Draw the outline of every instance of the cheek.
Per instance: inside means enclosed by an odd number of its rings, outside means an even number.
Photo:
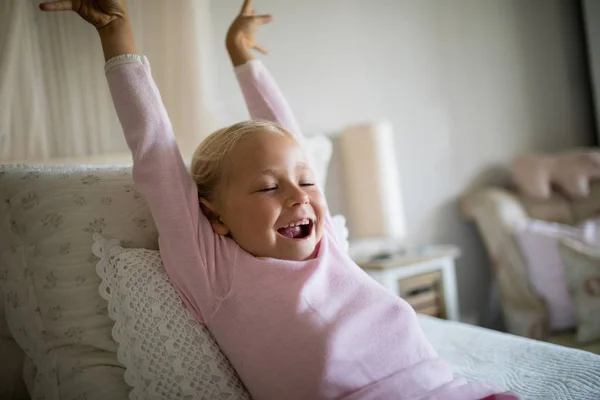
[[[312,207],[318,220],[317,231],[318,236],[317,239],[320,239],[324,229],[325,219],[327,212],[327,206],[325,198],[320,192],[310,195]]]
[[[248,201],[238,202],[235,214],[238,220],[233,222],[236,224],[246,232],[255,232],[259,230],[264,230],[273,226],[278,217],[278,211],[275,203],[268,198],[260,198],[250,198],[246,200]]]
[[[280,213],[280,209],[279,204],[274,198],[265,198],[258,202],[254,208],[254,218],[258,219],[257,223],[265,227],[272,228],[277,221],[279,217]]]
[[[324,217],[325,213],[326,215],[327,205],[325,199],[325,198],[320,191],[314,191],[316,192],[310,194],[311,203],[315,211],[320,217]]]

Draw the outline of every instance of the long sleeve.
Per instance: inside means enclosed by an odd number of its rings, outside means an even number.
[[[196,185],[186,168],[178,148],[170,121],[150,71],[150,65],[145,57],[130,55],[115,57],[107,62],[105,70],[115,108],[123,129],[127,143],[133,155],[133,179],[137,188],[148,203],[160,236],[159,243],[166,270],[185,301],[201,320],[201,313],[193,297],[199,286],[206,286],[206,266],[199,248],[199,207]]]
[[[234,69],[252,120],[266,120],[276,122],[300,139],[302,138],[302,134],[295,117],[292,111],[274,79],[261,61],[257,60],[252,60]]]

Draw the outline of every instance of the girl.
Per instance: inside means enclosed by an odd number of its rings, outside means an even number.
[[[159,245],[164,264],[182,299],[200,322],[207,325],[255,399],[479,399],[494,394],[494,388],[453,378],[450,367],[439,359],[422,332],[412,308],[371,279],[346,255],[335,236],[325,200],[299,143],[302,135],[280,91],[263,65],[252,56],[251,49],[263,50],[252,38],[258,26],[271,20],[269,16],[257,16],[252,10],[251,0],[246,0],[227,37],[227,46],[253,120],[239,123],[215,132],[200,144],[193,157],[191,174],[186,170],[146,57],[137,56],[124,0],[65,0],[40,4],[44,11],[74,10],[98,30],[106,60],[105,69],[114,104],[134,160],[133,179],[149,205],[160,234]]]

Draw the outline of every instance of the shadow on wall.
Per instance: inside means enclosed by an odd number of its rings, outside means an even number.
[[[579,1],[576,6],[569,2],[556,2],[555,7],[545,8],[531,2],[520,2],[509,10],[514,14],[515,27],[514,31],[522,77],[524,114],[530,116],[531,120],[536,121],[535,129],[547,135],[530,135],[530,147],[551,152],[571,147],[573,142],[572,138],[564,134],[572,129],[574,119],[585,115],[585,120],[580,121],[581,126],[588,128],[583,131],[590,134],[584,140],[586,144],[591,145],[596,142],[593,94],[588,67],[585,62],[587,51],[585,43],[585,29]],[[535,15],[540,19],[551,20],[568,19],[576,21],[572,29],[558,29],[550,30],[539,24],[531,24],[528,19],[519,16],[524,14]],[[559,91],[557,85],[548,85],[561,74],[570,85],[561,86]],[[558,118],[546,118],[549,108],[560,114]],[[540,68],[540,60],[550,60],[551,55],[551,60],[544,68]],[[581,137],[582,131],[574,134]],[[554,140],[547,140],[547,136],[551,136]],[[543,103],[538,100],[544,98]]]
[[[464,216],[461,210],[461,195],[444,203],[435,209],[424,222],[425,226],[430,227],[437,243],[451,244],[460,247],[462,256],[456,262],[457,267],[456,271],[459,296],[459,303],[461,307],[461,317],[465,322],[472,323],[499,330],[503,330],[503,325],[500,306],[496,288],[491,271],[491,263],[484,244],[475,224]],[[483,186],[507,186],[511,181],[509,168],[499,165],[492,165],[473,177],[470,183],[467,187],[471,189]],[[475,266],[476,271],[462,266]]]
[[[498,164],[494,165],[490,165],[480,172],[474,175],[471,181],[467,186],[465,191],[471,190],[478,187],[485,186],[505,186],[511,183],[512,179],[511,175],[510,166]]]

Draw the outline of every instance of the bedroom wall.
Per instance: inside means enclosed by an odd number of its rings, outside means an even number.
[[[272,52],[265,60],[284,91],[306,133],[334,133],[347,124],[382,118],[389,119],[395,127],[395,145],[400,169],[410,243],[454,243],[464,251],[457,268],[462,312],[467,321],[481,316],[485,325],[493,319],[487,300],[490,291],[488,261],[481,242],[473,226],[462,219],[458,211],[457,198],[471,184],[492,182],[506,178],[497,166],[505,166],[517,155],[534,151],[552,151],[592,143],[593,131],[589,90],[586,84],[581,28],[579,24],[577,4],[569,0],[524,1],[462,0],[445,1],[353,0],[311,0],[295,1],[255,0],[257,11],[274,13],[274,21],[260,33],[260,42]],[[224,49],[223,40],[227,27],[242,1],[211,1],[217,76],[215,86],[220,103],[218,112],[223,123],[244,119],[247,115]],[[336,197],[336,187],[327,189]]]

